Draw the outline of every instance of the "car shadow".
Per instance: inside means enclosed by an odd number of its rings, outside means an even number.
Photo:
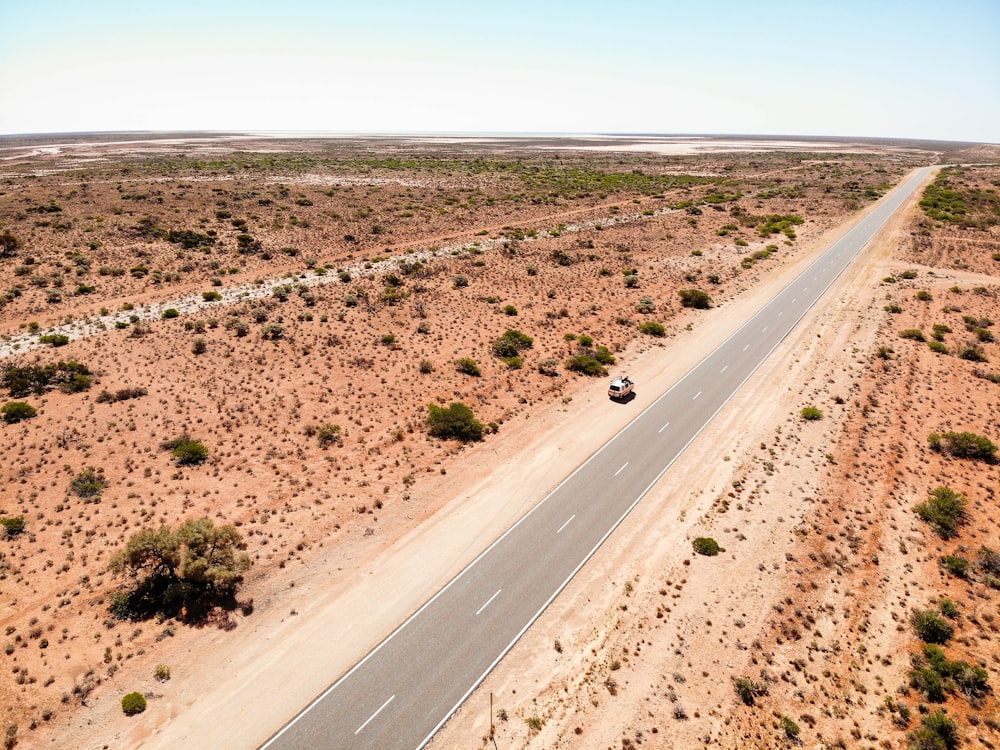
[[[615,403],[624,404],[630,403],[636,396],[635,389],[621,398],[616,398],[609,395],[609,400]]]

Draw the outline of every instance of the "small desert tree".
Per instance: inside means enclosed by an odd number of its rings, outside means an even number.
[[[112,558],[108,570],[135,583],[132,588],[115,597],[111,612],[122,619],[142,619],[157,613],[183,615],[188,619],[198,619],[213,606],[231,601],[244,572],[251,566],[251,557],[239,551],[243,541],[238,531],[231,525],[216,527],[209,518],[189,519],[174,531],[165,525],[157,529],[145,529],[134,534]]]
[[[914,510],[921,519],[933,526],[936,533],[943,539],[948,539],[956,535],[958,527],[964,522],[967,503],[965,496],[945,486],[939,486],[930,493],[930,498],[925,502],[917,505]]]

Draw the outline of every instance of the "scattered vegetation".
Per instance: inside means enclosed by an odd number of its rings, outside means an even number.
[[[713,305],[710,296],[704,291],[697,289],[683,289],[678,292],[681,299],[681,305],[684,307],[700,309],[708,309]]]
[[[699,537],[693,540],[692,545],[693,550],[698,554],[706,556],[716,556],[722,550],[715,539],[706,537]]]
[[[184,434],[176,438],[163,442],[162,449],[170,451],[177,464],[181,466],[192,466],[201,464],[208,459],[208,451],[204,444]]]
[[[982,461],[988,463],[995,463],[997,446],[985,437],[969,432],[956,432],[950,431],[942,434],[931,434],[928,439],[931,449],[948,456]]]
[[[930,524],[941,538],[948,539],[956,535],[958,528],[964,522],[968,502],[964,495],[944,486],[939,486],[931,492],[928,500],[916,506],[914,510],[921,519]]]

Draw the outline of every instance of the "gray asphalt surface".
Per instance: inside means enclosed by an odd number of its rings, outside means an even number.
[[[412,749],[422,747],[475,688],[710,420],[737,391],[929,173],[926,167],[888,197],[734,334],[589,459],[392,634],[264,745],[267,750],[318,748]]]

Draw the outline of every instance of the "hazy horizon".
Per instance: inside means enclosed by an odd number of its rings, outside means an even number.
[[[418,4],[381,0],[363,4],[293,0],[279,4],[257,0],[178,0],[170,4],[141,4],[112,0],[81,4],[61,0],[38,0],[30,4],[0,3],[0,134],[16,135],[103,132],[229,132],[304,131],[359,134],[601,134],[772,135],[1000,143],[1000,4],[987,0],[955,0],[943,14],[939,4],[890,0],[873,7],[858,0],[802,5],[780,0],[748,4],[723,1],[709,6],[635,0],[614,7],[586,0],[541,5],[514,0],[501,7],[475,7],[446,0]]]

